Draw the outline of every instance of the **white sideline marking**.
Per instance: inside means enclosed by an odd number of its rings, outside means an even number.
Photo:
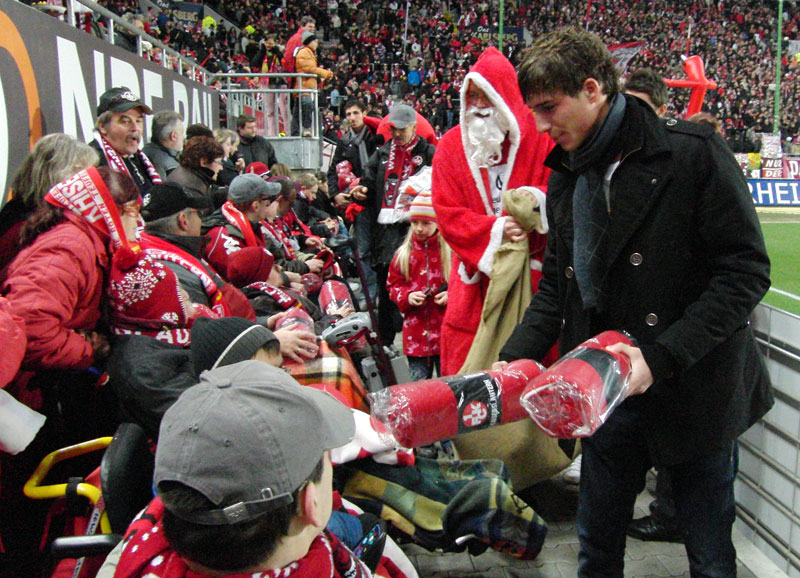
[[[795,294],[778,289],[771,287],[770,286],[769,291],[774,292],[778,294],[789,298],[795,300],[800,301],[800,296],[799,296]]]

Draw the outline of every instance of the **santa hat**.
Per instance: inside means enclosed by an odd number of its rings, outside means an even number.
[[[409,220],[419,220],[432,222],[436,222],[436,217],[432,203],[431,193],[428,191],[421,191],[416,196],[412,202],[409,211]]]
[[[135,252],[127,247],[122,247],[114,253],[109,278],[109,288],[110,320],[112,327],[137,330],[156,329],[170,329],[188,326],[188,318],[184,302],[179,292],[179,283],[175,274],[164,264],[141,251]]]
[[[274,257],[270,252],[262,247],[247,247],[233,253],[229,258],[228,269],[228,281],[237,287],[243,287],[255,282],[267,280],[274,264]]]

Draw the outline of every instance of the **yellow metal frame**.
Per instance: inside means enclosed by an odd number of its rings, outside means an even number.
[[[57,463],[75,457],[107,448],[113,438],[109,436],[95,439],[54,451],[44,457],[23,488],[24,494],[31,499],[51,499],[66,496],[67,483],[40,485],[50,470]],[[87,483],[78,483],[76,493],[90,500],[95,506],[101,497],[101,489]],[[107,515],[104,511],[100,519],[100,528],[102,533],[112,533]]]

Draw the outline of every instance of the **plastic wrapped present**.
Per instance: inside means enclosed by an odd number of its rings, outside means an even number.
[[[548,435],[559,438],[575,438],[591,436],[606,420],[615,407],[624,400],[629,391],[630,361],[625,354],[608,352],[607,347],[616,343],[635,344],[627,334],[615,331],[606,331],[584,342],[568,353],[530,383],[521,396],[521,404],[536,424]]]
[[[369,395],[372,415],[386,426],[388,431],[402,447],[419,447],[457,435],[523,419],[528,415],[520,403],[520,396],[530,381],[543,371],[543,366],[531,360],[517,360],[509,364],[500,371],[488,371],[464,375],[425,380],[393,386]]]

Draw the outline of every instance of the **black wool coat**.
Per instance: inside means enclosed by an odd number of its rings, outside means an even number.
[[[773,402],[769,379],[747,318],[769,288],[769,261],[755,210],[743,173],[722,139],[708,126],[671,119],[658,119],[644,102],[626,96],[626,112],[619,136],[622,146],[621,161],[611,180],[610,238],[606,255],[607,272],[598,308],[585,311],[573,270],[573,190],[578,176],[570,170],[566,153],[557,146],[545,162],[553,169],[548,188],[547,211],[550,230],[539,289],[518,326],[501,351],[501,359],[541,358],[558,338],[561,355],[602,330],[627,330],[637,341],[656,381],[646,392],[623,401],[627,409],[643,413],[648,424],[647,443],[656,465],[670,465],[700,454],[723,448],[767,412]]]

